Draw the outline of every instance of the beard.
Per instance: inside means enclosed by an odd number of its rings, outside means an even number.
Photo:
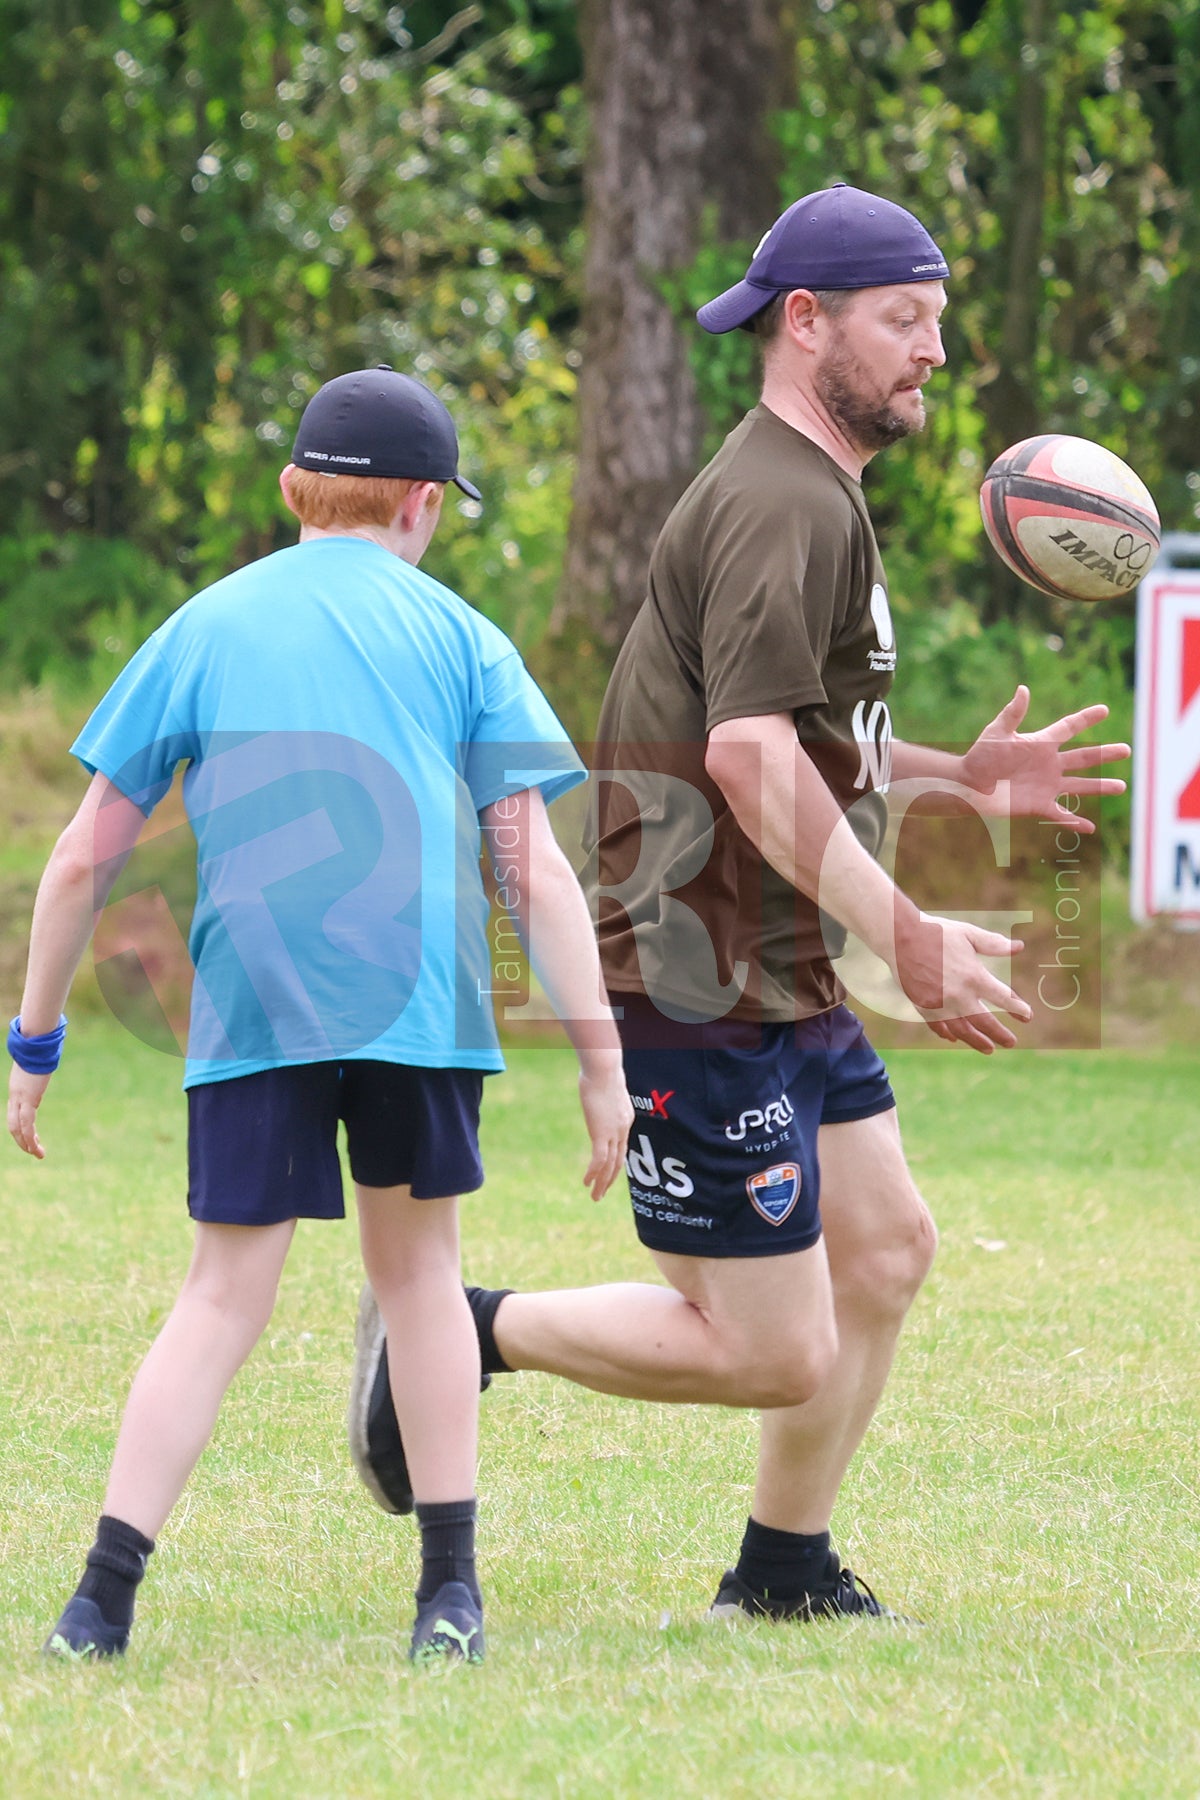
[[[893,403],[892,395],[883,396],[871,391],[869,378],[862,365],[842,342],[828,356],[816,378],[817,392],[833,420],[849,442],[872,454],[921,429],[926,421],[923,402],[913,414],[901,413]]]

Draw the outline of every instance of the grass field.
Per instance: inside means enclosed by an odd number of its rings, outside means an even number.
[[[483,1670],[415,1674],[405,1660],[416,1533],[372,1508],[349,1468],[341,1426],[358,1280],[353,1225],[301,1229],[273,1325],[230,1397],[214,1443],[153,1560],[129,1657],[120,1666],[57,1667],[37,1655],[91,1539],[120,1400],[183,1272],[190,1237],[181,1199],[184,1116],[177,1065],[99,1023],[82,1027],[43,1112],[47,1164],[0,1156],[3,1494],[0,1792],[17,1800],[53,1795],[354,1797],[429,1792],[485,1797],[914,1795],[1193,1796],[1200,1792],[1200,1478],[1196,1296],[1200,1054],[898,1054],[893,1064],[912,1162],[943,1228],[940,1260],[916,1311],[876,1429],[852,1473],[835,1526],[840,1547],[887,1599],[926,1621],[920,1631],[867,1623],[781,1628],[701,1622],[747,1512],[755,1423],[750,1415],[613,1402],[536,1375],[496,1382],[483,1401],[481,1488],[490,1651]],[[487,1094],[488,1189],[464,1208],[468,1272],[483,1281],[552,1286],[644,1274],[622,1193],[593,1209],[576,1184],[583,1154],[563,1054],[528,1050]]]

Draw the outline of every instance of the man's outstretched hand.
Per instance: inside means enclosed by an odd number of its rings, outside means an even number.
[[[1094,823],[1061,803],[1061,797],[1123,793],[1125,780],[1080,773],[1131,756],[1130,746],[1120,743],[1065,748],[1071,740],[1107,718],[1108,707],[1100,703],[1072,713],[1035,732],[1023,733],[1019,729],[1029,709],[1030,690],[1021,684],[1012,699],[986,727],[962,759],[965,783],[983,794],[992,794],[1000,783],[1007,783],[1007,810],[1014,816],[1032,816],[1088,834],[1095,830]]]

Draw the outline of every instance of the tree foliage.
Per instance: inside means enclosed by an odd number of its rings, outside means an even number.
[[[418,42],[402,9],[371,0],[282,5],[281,0],[0,1],[0,27],[9,50],[1,76],[0,476],[5,488],[7,611],[27,605],[41,575],[88,560],[85,546],[124,542],[165,570],[156,598],[143,578],[117,580],[115,592],[152,620],[193,587],[291,535],[274,486],[301,407],[324,378],[374,359],[411,369],[446,395],[461,423],[465,464],[479,474],[488,505],[479,521],[453,520],[439,542],[440,571],[528,636],[549,606],[570,478],[568,434],[575,374],[566,270],[578,258],[578,99],[561,46],[535,15],[561,16],[562,7],[510,4],[459,11],[419,7],[427,37]],[[34,638],[10,629],[23,645],[12,672],[37,673]],[[98,551],[90,586],[100,598],[105,554]]]

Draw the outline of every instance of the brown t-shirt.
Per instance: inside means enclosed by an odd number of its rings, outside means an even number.
[[[648,596],[618,656],[599,723],[589,847],[597,851],[594,886],[603,962],[611,990],[646,993],[667,1016],[745,1016],[774,1021],[807,1017],[836,1005],[844,993],[829,963],[844,945],[844,933],[764,862],[703,767],[707,734],[724,720],[791,712],[804,745],[871,855],[883,837],[892,725],[885,701],[896,660],[885,578],[860,486],[805,436],[760,404],[743,420],[680,500],[665,524],[652,558]]]

